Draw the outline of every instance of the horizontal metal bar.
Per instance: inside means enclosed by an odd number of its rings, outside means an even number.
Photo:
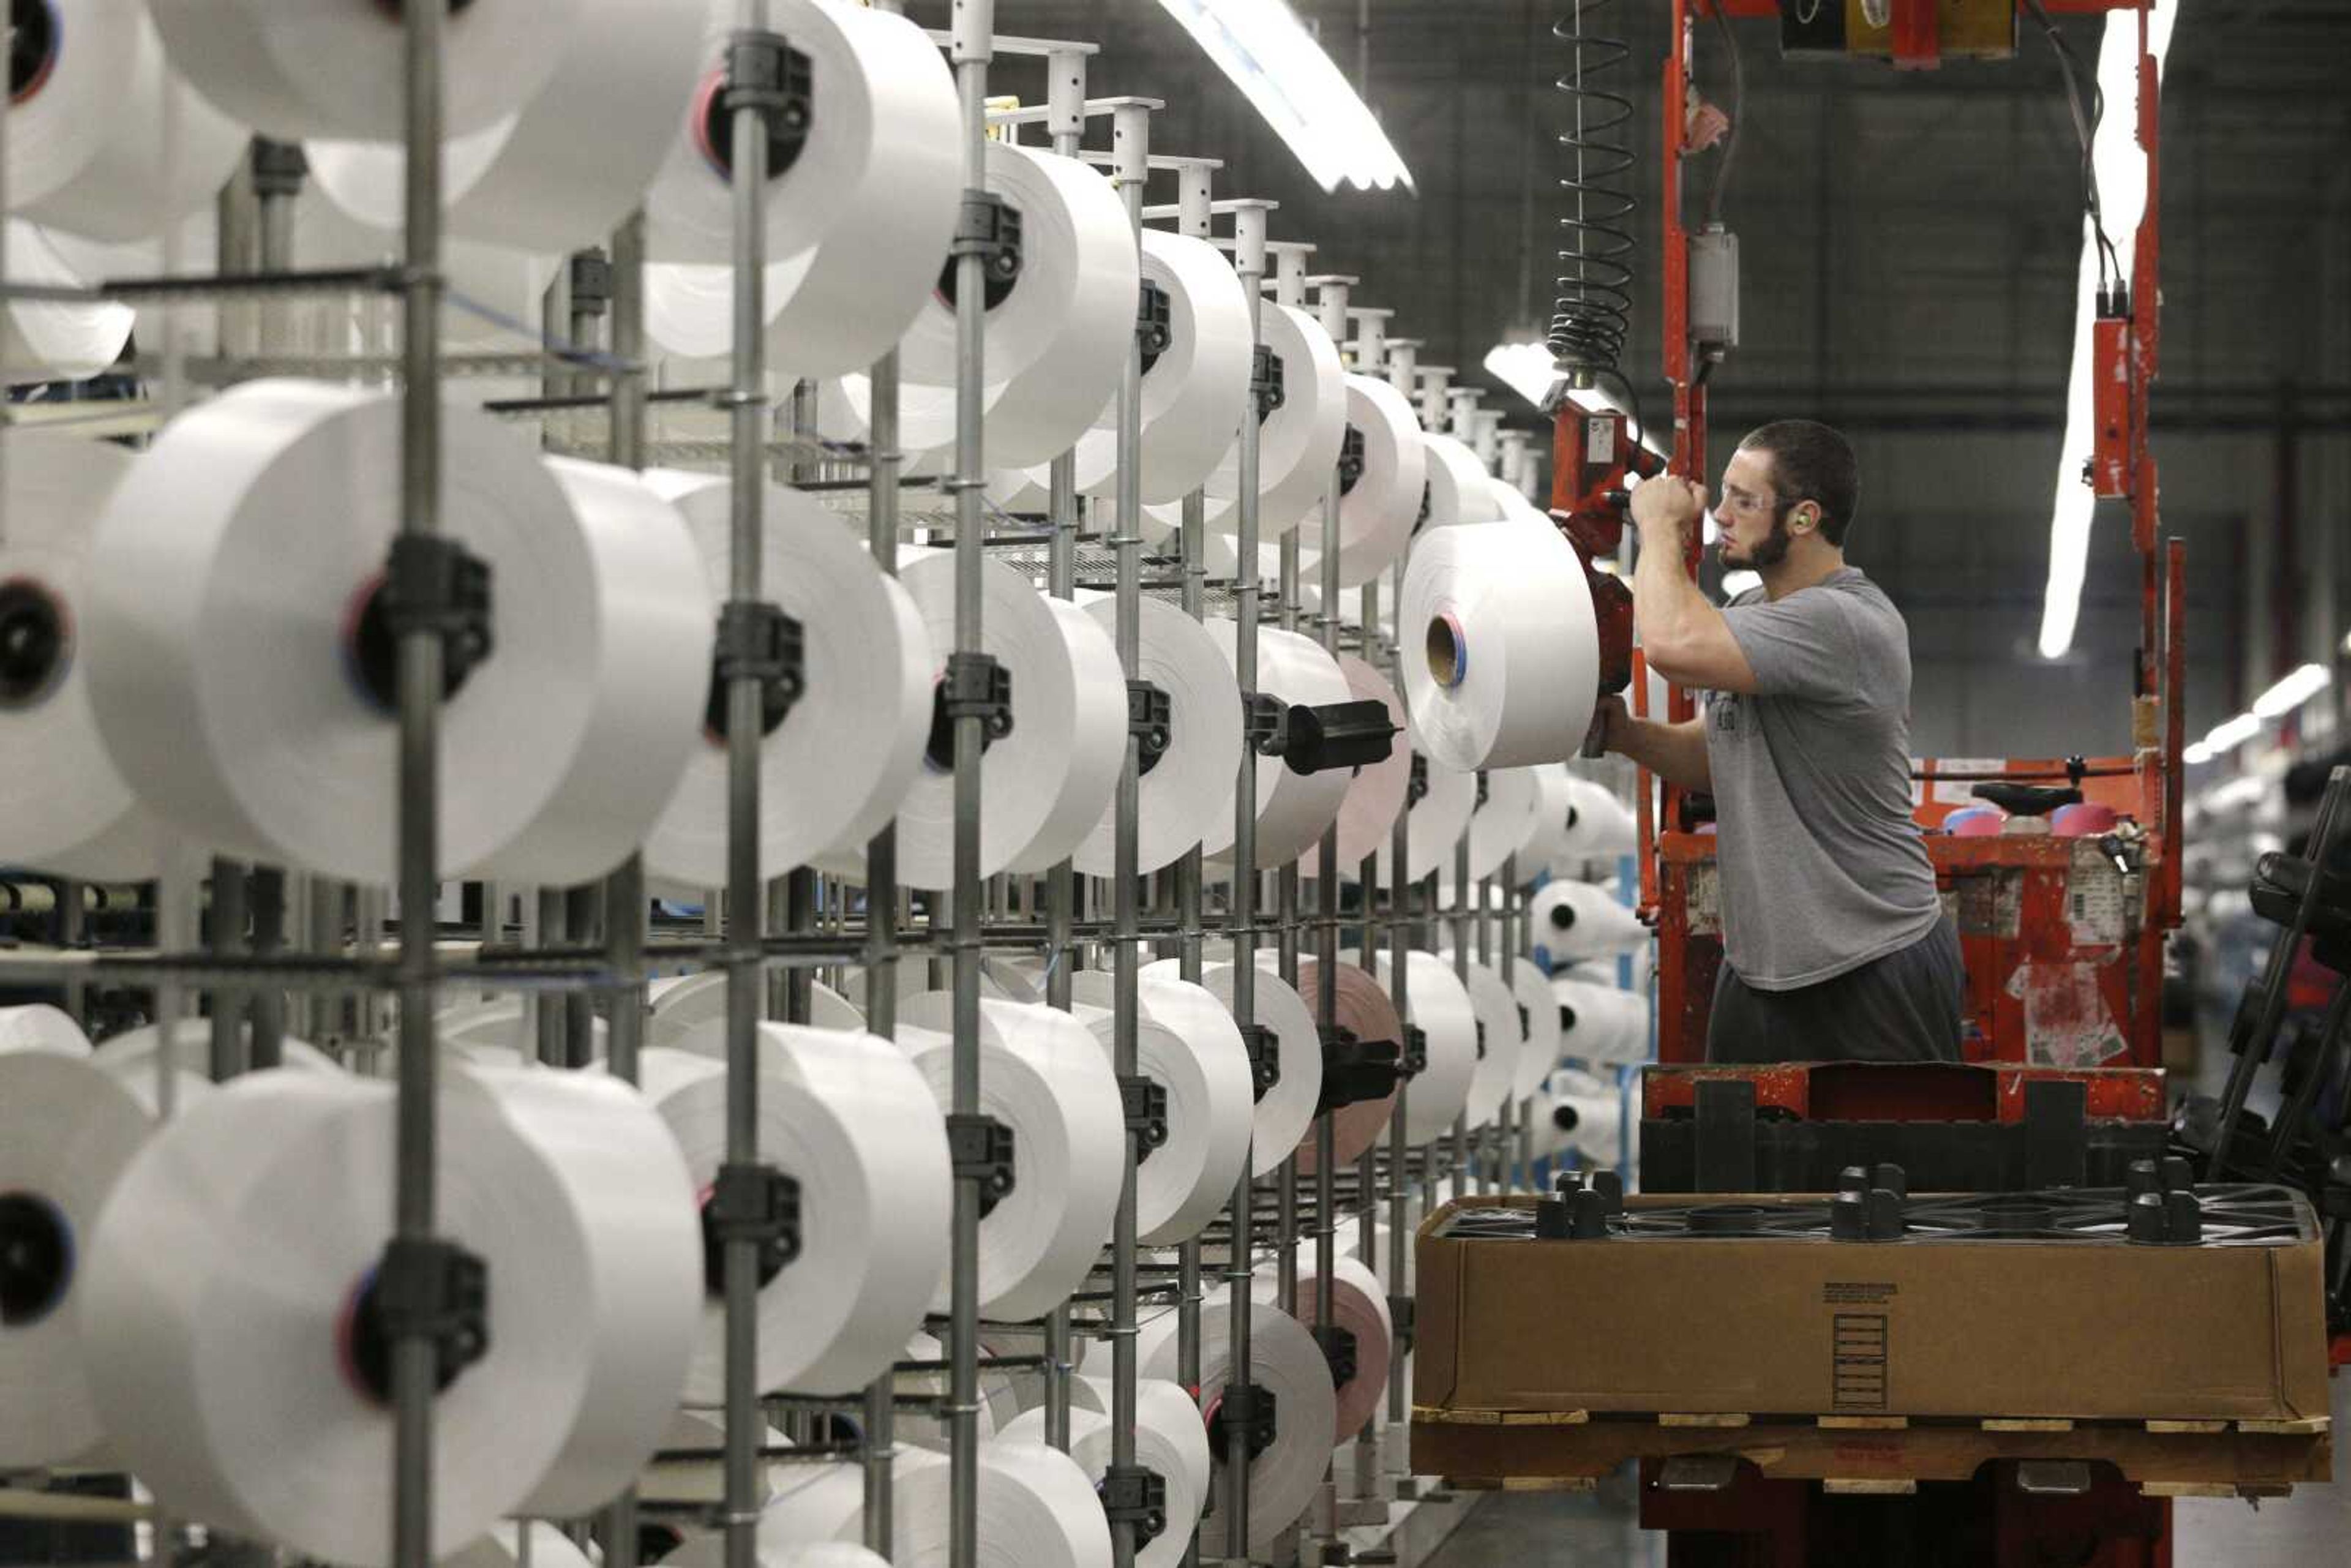
[[[1155,112],[1166,107],[1164,99],[1133,96],[1119,96],[1085,99],[1081,107],[1081,119],[1092,119],[1110,116],[1119,110],[1138,108]],[[991,125],[1022,125],[1046,122],[1056,111],[1049,105],[1023,105],[1016,108],[990,109],[987,114]]]
[[[16,283],[0,284],[0,298],[65,302],[201,301],[227,298],[309,293],[394,293],[405,288],[411,275],[396,266],[237,274],[112,278],[80,287]]]
[[[1151,171],[1179,172],[1192,169],[1220,170],[1226,165],[1221,159],[1161,154],[1153,154],[1146,157],[1146,165]],[[1106,150],[1083,150],[1078,155],[1081,161],[1096,166],[1115,167],[1120,155]]]
[[[1230,214],[1245,210],[1272,211],[1279,209],[1280,204],[1276,200],[1258,198],[1229,198],[1212,200],[1209,208],[1210,214]],[[1144,207],[1142,215],[1145,221],[1163,221],[1177,218],[1181,210],[1176,204],[1154,204]],[[1311,246],[1302,246],[1298,242],[1269,242],[1267,247],[1270,254],[1284,246],[1311,250]],[[1227,238],[1217,242],[1228,249],[1233,242]]]
[[[1100,53],[1100,45],[1072,41],[1012,36],[996,36],[991,38],[990,47],[994,53],[1011,56],[1049,57],[1057,54],[1076,54],[1091,56]],[[933,42],[945,46],[954,44],[954,35],[948,29],[926,28],[925,33]]]

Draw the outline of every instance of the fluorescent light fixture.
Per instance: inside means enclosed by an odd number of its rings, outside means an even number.
[[[2252,714],[2247,712],[2227,721],[2209,732],[2202,742],[2210,753],[2216,756],[2228,753],[2260,732],[2262,721]]]
[[[2314,663],[2304,664],[2278,681],[2254,702],[2252,712],[2261,719],[2276,718],[2294,711],[2331,684],[2332,673],[2324,666]]]
[[[2051,554],[2039,647],[2043,658],[2057,659],[2070,649],[2075,633],[2095,497],[2082,475],[2094,445],[2091,350],[2097,273],[2095,242],[2085,214],[2065,431],[2057,467],[2051,533]],[[2127,275],[2137,230],[2146,204],[2146,162],[2135,139],[2138,53],[2138,12],[2119,9],[2107,14],[2096,69],[2097,83],[2106,107],[2092,149],[2105,229]],[[2176,19],[2178,0],[2158,0],[2149,18],[2147,47],[2160,76]]]
[[[1364,189],[1413,188],[1413,178],[1371,111],[1285,0],[1161,0],[1161,4],[1192,36],[1213,62],[1237,86],[1327,193],[1345,183]]]
[[[2215,753],[2202,742],[2189,744],[2183,750],[2183,763],[2191,766],[2199,766],[2211,761]]]
[[[1562,379],[1546,345],[1537,341],[1499,344],[1485,355],[1483,367],[1539,409],[1549,405],[1554,387]],[[1566,395],[1578,406],[1589,412],[1624,413],[1636,439],[1654,455],[1663,459],[1668,455],[1618,401],[1594,389],[1570,390]]]
[[[1748,570],[1739,570],[1727,573],[1722,580],[1721,590],[1726,601],[1762,585],[1759,573]]]

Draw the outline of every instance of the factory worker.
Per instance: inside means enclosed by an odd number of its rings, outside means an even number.
[[[1635,623],[1651,668],[1706,695],[1701,717],[1678,725],[1636,720],[1612,696],[1600,716],[1604,744],[1686,789],[1711,793],[1716,802],[1724,955],[1709,1024],[1709,1061],[1959,1061],[1964,980],[1960,946],[1911,812],[1908,720],[1912,670],[1907,626],[1893,602],[1844,555],[1858,501],[1856,457],[1842,434],[1818,423],[1792,419],[1766,424],[1744,438],[1722,475],[1719,551],[1725,567],[1755,570],[1762,583],[1716,609],[1686,570],[1687,546],[1708,505],[1705,488],[1670,475],[1639,486],[1630,506],[1642,542],[1635,580]]]

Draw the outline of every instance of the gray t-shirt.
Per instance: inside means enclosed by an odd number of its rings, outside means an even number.
[[[1722,612],[1759,682],[1756,695],[1712,694],[1707,705],[1706,730],[1718,825],[1722,923],[1727,960],[1746,985],[1760,991],[1784,990],[1828,980],[1918,940],[1935,927],[1941,912],[1933,870],[1911,813],[1907,725],[1912,669],[1906,624],[1890,600],[1858,570],[1844,567],[1819,583],[1770,602],[1759,587],[1737,597]]]

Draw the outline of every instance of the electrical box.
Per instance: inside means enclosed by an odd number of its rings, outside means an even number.
[[[1688,324],[1692,345],[1701,351],[1720,351],[1737,347],[1739,340],[1739,256],[1737,235],[1714,225],[1688,236]]]

